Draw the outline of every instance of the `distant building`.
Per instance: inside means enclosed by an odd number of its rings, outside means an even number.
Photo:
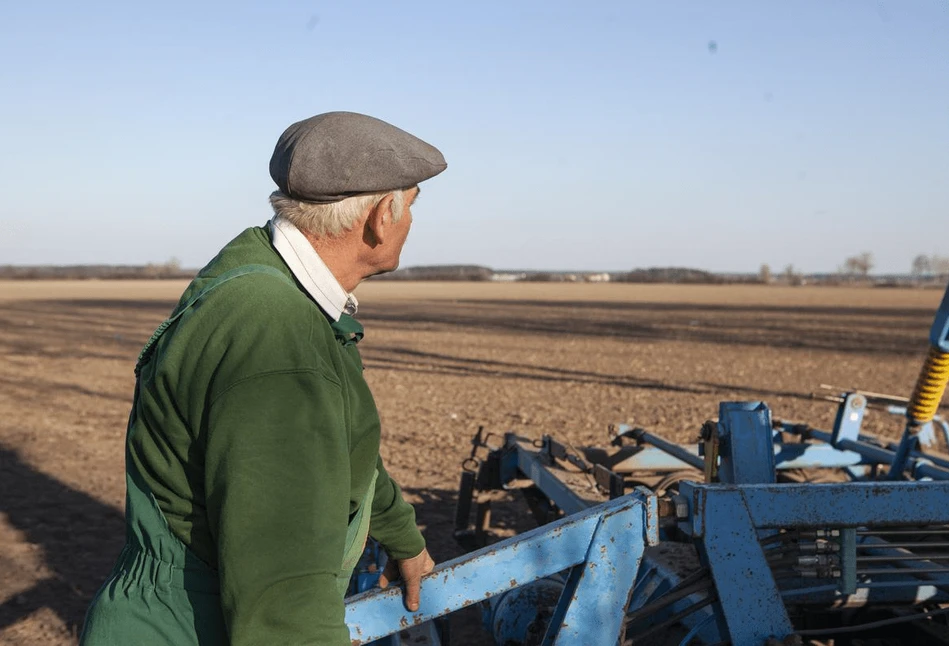
[[[525,280],[526,276],[526,273],[520,272],[519,273],[513,272],[494,272],[491,277],[491,280],[497,282],[515,282]]]
[[[587,282],[609,282],[611,278],[610,273],[600,273],[586,274],[583,279]]]

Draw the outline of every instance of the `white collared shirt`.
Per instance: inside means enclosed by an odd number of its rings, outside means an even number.
[[[289,221],[276,215],[268,224],[274,247],[286,263],[295,277],[315,301],[333,320],[338,321],[342,314],[355,315],[359,303],[354,294],[346,292],[302,232]]]

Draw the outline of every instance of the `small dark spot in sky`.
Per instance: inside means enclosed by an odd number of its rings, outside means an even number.
[[[807,172],[803,170],[799,170],[797,174],[797,179],[800,181],[804,181],[807,177]]]
[[[876,7],[879,18],[884,22],[889,22],[890,19],[888,11],[886,7],[883,2],[879,2]]]
[[[320,19],[317,14],[312,14],[307,22],[306,28],[311,31],[316,28],[319,23]]]
[[[714,54],[717,53],[718,47],[717,42],[711,39],[708,43],[708,50],[710,54]]]
[[[768,91],[766,91],[763,96],[764,100],[769,103],[773,101],[773,96],[772,92]]]

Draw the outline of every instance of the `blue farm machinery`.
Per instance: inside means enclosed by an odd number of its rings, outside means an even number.
[[[949,289],[931,327],[929,354],[910,398],[855,391],[835,391],[836,421],[829,431],[778,418],[763,402],[722,402],[716,418],[703,424],[696,444],[678,445],[646,430],[622,425],[612,427],[610,446],[575,448],[548,437],[477,435],[463,468],[456,517],[456,538],[472,552],[440,566],[423,581],[421,609],[407,613],[398,590],[369,590],[347,598],[347,619],[355,644],[444,643],[436,620],[471,604],[481,604],[486,631],[500,645],[732,645],[839,644],[884,645],[949,644],[949,456],[936,449],[949,444],[949,425],[937,414],[949,375]],[[538,527],[490,545],[491,504],[514,490],[523,499]],[[863,415],[872,408],[890,413],[904,428],[899,441],[886,441],[862,432]],[[353,590],[368,589],[376,564],[370,554],[361,575],[370,578]]]

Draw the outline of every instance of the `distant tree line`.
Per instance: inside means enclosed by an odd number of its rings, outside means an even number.
[[[617,282],[638,283],[672,283],[695,284],[723,284],[727,282],[754,282],[754,277],[727,276],[697,269],[676,267],[658,268],[635,269],[628,272],[615,274],[613,280]]]
[[[824,285],[861,284],[884,286],[920,285],[925,286],[942,286],[949,278],[949,256],[919,254],[913,261],[910,274],[885,276],[871,275],[875,260],[870,252],[862,252],[846,259],[832,274],[804,274],[789,264],[780,272],[773,272],[769,264],[762,264],[757,274],[719,273],[685,267],[654,267],[615,272],[539,271],[497,271],[481,265],[439,265],[410,267],[376,277],[372,280],[417,281],[571,282],[675,283],[682,284],[780,284],[789,285],[820,284]],[[56,279],[60,280],[119,279],[192,279],[197,270],[182,268],[178,260],[173,258],[167,262],[144,265],[0,266],[0,279]]]
[[[487,281],[492,280],[495,272],[487,267],[475,265],[436,265],[430,266],[410,267],[374,277],[374,280],[434,281]]]
[[[183,269],[177,259],[172,259],[165,263],[142,265],[80,265],[58,266],[47,265],[27,266],[0,265],[0,279],[15,280],[99,280],[122,279],[191,279],[197,274],[196,270]]]
[[[920,254],[914,258],[911,269],[912,275],[919,277],[938,276],[949,276],[949,257],[934,254],[932,255]]]

